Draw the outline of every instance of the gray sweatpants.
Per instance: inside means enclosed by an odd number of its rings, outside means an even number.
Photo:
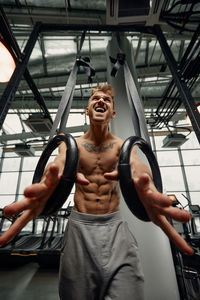
[[[110,214],[100,215],[95,215],[85,214],[74,211],[72,211],[66,228],[63,247],[61,253],[59,280],[59,294],[61,300],[140,300],[144,299],[143,292],[143,275],[141,268],[136,241],[130,232],[126,223],[122,221],[119,211]]]

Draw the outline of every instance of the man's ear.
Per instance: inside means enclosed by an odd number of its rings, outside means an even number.
[[[85,114],[88,115],[88,105],[85,110]]]
[[[116,111],[113,110],[112,117],[112,119],[115,118],[116,114]]]

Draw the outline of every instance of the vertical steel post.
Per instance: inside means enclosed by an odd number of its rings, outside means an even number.
[[[10,107],[11,103],[14,98],[17,89],[21,79],[24,73],[26,68],[31,54],[34,46],[37,40],[41,25],[40,21],[34,26],[34,28],[28,40],[23,53],[22,60],[18,62],[12,76],[5,89],[0,102],[0,129],[1,129],[6,116]]]
[[[186,196],[188,200],[188,203],[190,206],[191,202],[190,191],[189,189],[188,182],[186,174],[185,167],[183,159],[182,152],[179,146],[178,149],[178,153],[181,169],[182,174],[185,188]]]
[[[161,29],[159,25],[154,25],[154,31],[160,44],[162,50],[168,65],[173,77],[175,83],[179,92],[182,101],[185,107],[187,113],[189,117],[194,130],[196,135],[199,142],[200,144],[200,115],[198,111],[194,100],[180,71],[178,70],[177,63],[169,47]]]
[[[16,203],[19,199],[19,192],[21,180],[23,168],[24,161],[24,157],[20,157],[20,163],[18,176],[16,190],[15,196],[15,200],[14,200]]]

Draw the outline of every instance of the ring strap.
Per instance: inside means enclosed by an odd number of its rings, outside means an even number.
[[[121,191],[127,205],[133,214],[138,218],[144,221],[150,221],[145,209],[137,194],[134,183],[132,179],[130,164],[130,156],[132,147],[138,145],[139,147],[146,156],[150,165],[152,172],[154,184],[159,192],[162,192],[162,181],[159,167],[156,159],[148,143],[143,139],[136,136],[132,136],[125,140],[122,146],[119,159],[118,171],[119,173],[119,180]]]
[[[69,134],[64,135],[59,135],[55,136],[52,140],[50,140],[42,154],[37,164],[33,179],[33,183],[39,183],[43,175],[45,167],[49,158],[54,150],[59,146],[61,142],[65,142],[67,148],[66,153],[66,157],[67,157],[63,173],[60,180],[58,185],[48,200],[46,205],[44,209],[40,215],[49,215],[56,212],[59,208],[60,209],[68,197],[71,191],[76,179],[76,175],[78,167],[78,148],[75,139]]]

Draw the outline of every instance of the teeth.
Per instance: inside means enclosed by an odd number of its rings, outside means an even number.
[[[98,107],[94,110],[97,112],[104,112],[106,110],[104,108]]]

